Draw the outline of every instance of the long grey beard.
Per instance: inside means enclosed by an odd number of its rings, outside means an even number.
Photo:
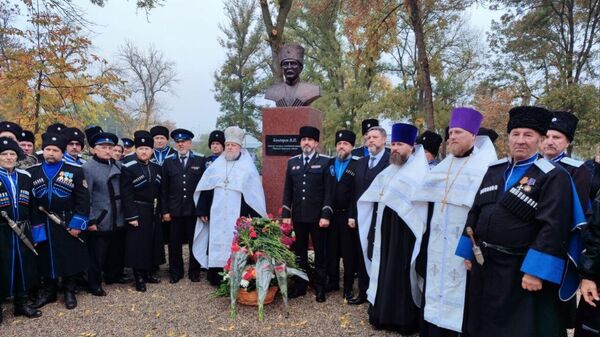
[[[238,157],[241,154],[239,153],[225,153],[224,156],[226,161],[235,161]]]

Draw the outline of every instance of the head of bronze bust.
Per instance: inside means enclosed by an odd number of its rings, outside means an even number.
[[[291,44],[285,44],[282,48],[280,52],[280,63],[286,84],[291,85],[296,84],[299,80],[300,74],[303,70],[304,48],[298,44],[293,43]]]
[[[282,71],[283,78],[283,82],[276,81],[272,86],[268,87],[265,93],[265,99],[274,101],[277,107],[307,106],[320,97],[320,88],[318,84],[307,83],[300,80],[300,75],[303,69],[304,63],[304,48],[298,44],[294,43],[282,45],[279,55],[279,60]]]

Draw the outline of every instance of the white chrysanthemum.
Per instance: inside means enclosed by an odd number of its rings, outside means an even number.
[[[248,287],[250,282],[248,280],[242,279],[240,283],[240,286],[244,288],[247,288]]]

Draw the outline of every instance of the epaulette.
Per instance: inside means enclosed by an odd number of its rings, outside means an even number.
[[[129,161],[127,162],[122,164],[123,167],[128,167],[132,166],[138,162],[136,161]]]
[[[43,150],[39,150],[35,152],[35,154],[40,155],[44,154],[43,153]]]
[[[540,158],[534,163],[542,172],[547,173],[551,171],[555,168],[555,166],[547,160],[543,158]]]
[[[296,158],[300,159],[302,155],[300,154],[295,156],[294,156],[288,159],[288,161],[289,161]]]
[[[173,153],[170,154],[165,157],[165,160],[171,158],[176,158],[175,154]]]
[[[66,162],[67,161],[63,162],[68,165],[70,165],[76,167],[81,167],[81,164]]]
[[[332,157],[328,155],[323,154],[319,154],[319,156],[329,159],[333,158]]]
[[[584,163],[585,162],[569,157],[564,157],[559,161],[570,166],[577,167],[577,168],[583,165]]]
[[[358,156],[353,156],[355,155],[351,156],[351,159],[354,160],[358,160],[361,158]]]
[[[31,177],[31,175],[28,171],[21,169],[15,169],[15,171],[26,175],[29,177]]]
[[[493,162],[488,166],[491,166],[489,167],[498,165],[502,164],[510,162],[509,161],[507,157],[504,157],[504,158],[497,160]]]

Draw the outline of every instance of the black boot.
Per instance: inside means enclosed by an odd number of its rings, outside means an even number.
[[[148,271],[146,272],[145,273],[145,281],[148,283],[157,284],[161,282],[160,278],[153,272],[152,271]]]
[[[74,291],[71,291],[65,290],[64,295],[64,300],[66,309],[70,310],[76,308],[77,304],[76,296],[75,295]]]
[[[27,298],[26,294],[16,294],[14,300],[14,316],[25,316],[29,318],[36,318],[42,315],[41,311],[34,308],[27,303]]]
[[[43,287],[39,289],[37,298],[35,300],[31,305],[32,308],[39,309],[47,304],[52,303],[57,301],[57,287],[56,280],[46,279]]]
[[[139,270],[134,270],[135,287],[137,291],[141,292],[145,292],[146,290],[146,284],[144,276],[144,272]]]
[[[75,290],[75,282],[74,278],[69,277],[65,277],[63,280],[64,290],[64,300],[66,309],[70,310],[75,308],[77,305],[77,301],[74,290]]]

